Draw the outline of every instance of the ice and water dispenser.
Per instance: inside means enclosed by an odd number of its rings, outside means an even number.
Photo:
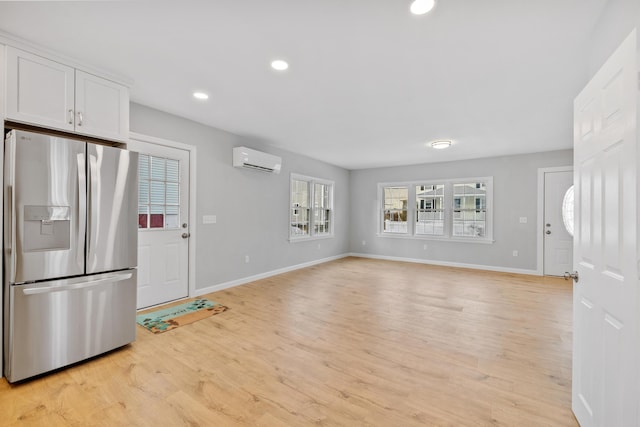
[[[24,234],[23,247],[25,252],[70,249],[70,237],[71,211],[69,206],[42,206],[24,205]]]

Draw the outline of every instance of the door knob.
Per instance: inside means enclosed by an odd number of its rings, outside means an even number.
[[[576,284],[579,280],[579,275],[578,271],[576,271],[573,273],[565,272],[564,276],[563,276],[565,280],[569,280],[567,279],[572,278]]]
[[[552,231],[548,230],[545,232],[547,235],[551,234],[551,232]]]
[[[182,233],[181,237],[184,239],[188,238],[190,237],[190,233]]]

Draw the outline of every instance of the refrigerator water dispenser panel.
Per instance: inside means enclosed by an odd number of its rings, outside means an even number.
[[[71,218],[70,214],[71,210],[69,206],[38,206],[24,205],[24,252],[59,250],[66,250],[70,249],[70,228]]]

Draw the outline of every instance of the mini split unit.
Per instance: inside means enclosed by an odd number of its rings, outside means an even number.
[[[282,161],[280,157],[244,147],[235,147],[233,150],[233,165],[234,167],[251,169],[269,173],[279,174],[281,169]]]

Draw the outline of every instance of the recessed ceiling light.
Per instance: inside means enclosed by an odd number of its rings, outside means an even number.
[[[282,60],[275,60],[271,62],[271,67],[275,70],[279,71],[283,71],[288,69],[289,65],[286,61]]]
[[[196,98],[201,100],[205,100],[209,98],[208,94],[201,92],[194,92],[193,95]]]
[[[449,140],[439,140],[431,143],[431,147],[435,149],[445,149],[451,146],[452,142]]]
[[[427,13],[433,9],[435,5],[435,0],[414,0],[411,5],[410,8],[411,13],[418,15],[422,15]]]

